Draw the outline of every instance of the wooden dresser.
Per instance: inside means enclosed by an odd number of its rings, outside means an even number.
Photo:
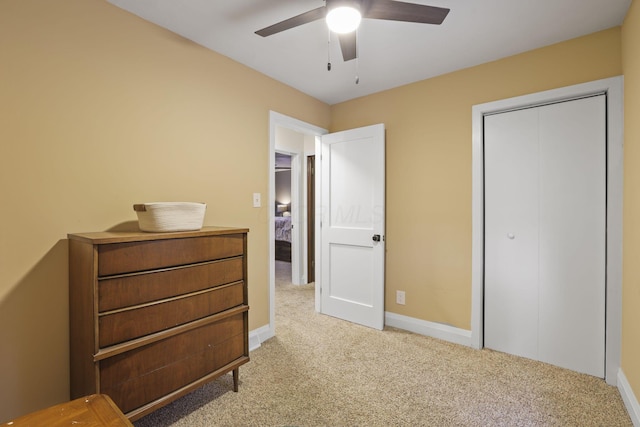
[[[97,393],[109,395],[130,420],[135,420],[222,375],[233,371],[234,391],[238,391],[238,367],[249,361],[248,339],[247,266],[247,229],[206,227],[199,231],[166,233],[114,232],[69,234],[69,290],[71,399]]]

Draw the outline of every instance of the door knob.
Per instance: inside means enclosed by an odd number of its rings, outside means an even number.
[[[516,237],[515,236],[513,233],[507,233],[507,237],[512,240]]]
[[[379,234],[375,234],[374,236],[373,234],[372,240],[375,242],[379,242],[381,240],[381,236]]]

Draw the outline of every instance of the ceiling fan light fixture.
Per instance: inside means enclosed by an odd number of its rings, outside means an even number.
[[[342,6],[331,9],[326,16],[326,21],[328,26],[331,31],[340,34],[346,34],[355,31],[358,27],[361,21],[362,17],[360,12],[357,8],[349,6]]]

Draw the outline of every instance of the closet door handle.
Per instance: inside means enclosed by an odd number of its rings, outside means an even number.
[[[381,236],[378,234],[374,234],[372,238],[373,241],[375,242],[379,242],[381,240]]]

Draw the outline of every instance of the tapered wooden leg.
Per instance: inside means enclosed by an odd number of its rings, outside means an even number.
[[[238,392],[239,386],[239,368],[237,368],[232,371],[233,375],[233,386],[234,392]]]

